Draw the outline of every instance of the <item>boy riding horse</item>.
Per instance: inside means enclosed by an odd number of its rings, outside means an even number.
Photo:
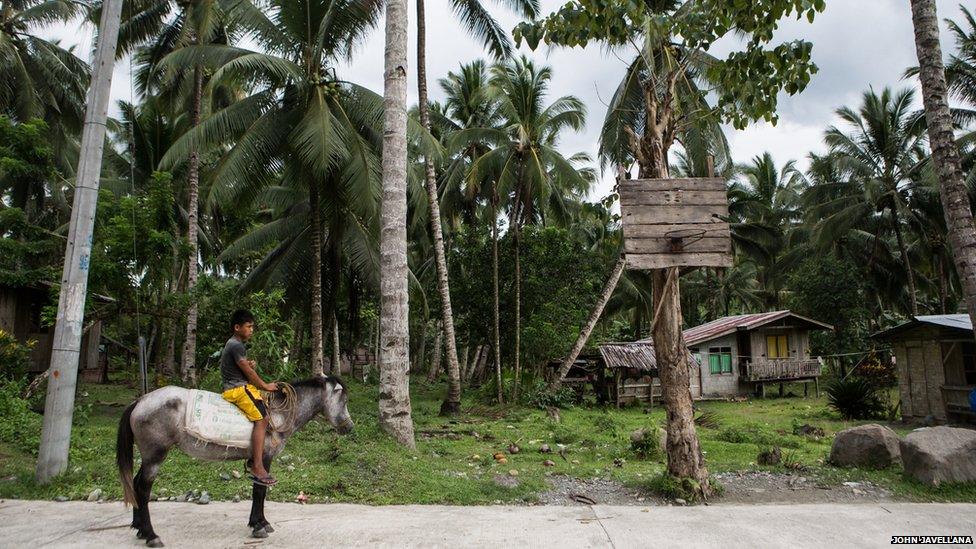
[[[269,423],[267,410],[259,390],[270,392],[278,390],[278,382],[265,383],[256,371],[256,362],[247,358],[244,344],[252,337],[255,325],[253,316],[248,310],[237,310],[232,314],[231,323],[233,334],[224,347],[220,358],[223,398],[236,405],[253,424],[251,441],[252,451],[252,467],[250,477],[255,483],[265,486],[272,486],[278,482],[269,474],[264,465],[263,457],[265,437]]]

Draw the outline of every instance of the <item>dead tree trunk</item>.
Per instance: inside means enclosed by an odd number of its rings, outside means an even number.
[[[711,493],[707,471],[694,424],[688,355],[681,328],[682,321],[677,267],[664,270],[657,270],[652,273],[655,310],[659,311],[653,320],[652,334],[660,375],[663,402],[667,413],[667,442],[666,446],[668,475],[696,484],[687,488],[691,491],[706,497]]]

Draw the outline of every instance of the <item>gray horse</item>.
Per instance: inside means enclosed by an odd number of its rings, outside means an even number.
[[[213,461],[224,461],[247,459],[250,455],[249,448],[233,448],[204,442],[185,432],[185,413],[191,393],[187,389],[171,386],[161,388],[145,395],[124,410],[118,429],[116,455],[126,503],[134,506],[132,526],[137,530],[137,538],[146,540],[149,547],[162,547],[163,543],[152,528],[148,507],[152,485],[169,450],[176,446],[191,457]],[[269,432],[265,447],[264,463],[269,470],[272,460],[283,448],[286,440],[321,413],[340,434],[352,432],[353,424],[347,408],[348,395],[341,380],[336,377],[319,376],[294,383],[295,397],[295,409],[294,420],[290,426],[282,426],[283,431]],[[274,530],[264,516],[264,503],[267,491],[267,486],[254,484],[252,490],[252,506],[248,524],[254,537],[265,537]],[[133,479],[133,444],[138,446],[142,459],[141,467]],[[283,416],[278,412],[271,412],[273,423],[283,421]]]

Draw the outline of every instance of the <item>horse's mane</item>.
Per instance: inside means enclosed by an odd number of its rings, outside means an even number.
[[[309,378],[291,381],[290,384],[295,387],[303,387],[308,388],[325,387],[330,381],[346,390],[346,386],[339,376],[327,375],[325,376],[314,376]]]

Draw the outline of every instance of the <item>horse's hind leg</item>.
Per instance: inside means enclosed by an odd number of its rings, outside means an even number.
[[[148,507],[153,483],[158,474],[161,463],[165,457],[165,453],[159,456],[153,455],[152,459],[144,460],[134,480],[134,484],[138,506],[134,511],[133,527],[137,528],[137,538],[146,540],[146,544],[150,547],[162,547],[163,543],[153,530]]]

